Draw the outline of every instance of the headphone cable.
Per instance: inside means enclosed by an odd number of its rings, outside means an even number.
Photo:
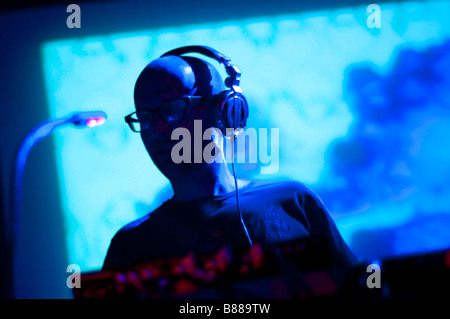
[[[253,246],[252,241],[248,232],[248,230],[243,219],[242,213],[240,207],[239,200],[238,187],[235,169],[234,162],[234,148],[236,139],[236,135],[234,134],[233,133],[232,153],[232,167],[235,185],[236,199],[238,212],[240,220],[241,223],[245,233],[250,245],[251,248]]]

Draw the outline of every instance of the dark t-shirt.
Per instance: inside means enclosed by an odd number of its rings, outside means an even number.
[[[161,259],[184,256],[188,253],[208,254],[216,252],[225,245],[232,247],[249,247],[249,242],[240,220],[234,191],[223,195],[207,197],[185,202],[169,200],[152,212],[120,229],[112,239],[102,270],[118,266],[129,266]],[[317,195],[301,183],[293,181],[272,182],[266,181],[253,181],[239,190],[239,201],[243,219],[253,243],[272,246],[289,243],[300,243],[304,252],[303,256],[305,269],[322,269],[344,264],[351,265],[356,264],[357,260],[342,238],[327,210]]]

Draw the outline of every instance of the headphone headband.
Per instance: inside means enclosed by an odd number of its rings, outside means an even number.
[[[218,96],[218,109],[216,115],[217,124],[224,135],[228,136],[227,128],[233,128],[234,130],[245,127],[248,116],[248,106],[245,98],[239,85],[241,77],[241,72],[236,66],[232,64],[230,58],[210,47],[206,46],[192,45],[194,46],[188,46],[180,47],[164,53],[161,57],[170,56],[168,55],[180,56],[189,53],[198,53],[208,57],[214,59],[224,66],[228,76],[225,80],[225,84],[230,90],[223,91]]]
[[[241,77],[241,72],[236,66],[231,63],[231,59],[216,50],[212,48],[207,46],[194,45],[192,46],[187,46],[176,48],[165,53],[160,57],[171,55],[180,56],[184,54],[191,53],[198,53],[214,59],[224,66],[227,73],[229,77],[225,81],[226,86],[232,89],[236,92],[241,93],[242,91],[239,85]]]

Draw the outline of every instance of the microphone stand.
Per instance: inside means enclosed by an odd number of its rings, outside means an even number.
[[[94,112],[86,112],[76,113],[70,116],[62,118],[47,120],[39,124],[28,133],[22,141],[16,153],[12,173],[10,195],[10,207],[9,216],[5,218],[6,228],[6,273],[5,292],[8,298],[15,298],[14,279],[14,268],[16,253],[16,244],[20,228],[20,223],[22,203],[22,189],[24,170],[28,155],[32,148],[49,135],[58,127],[68,124],[73,124],[79,126],[87,126],[91,127],[103,124],[106,118],[106,113],[99,111]]]

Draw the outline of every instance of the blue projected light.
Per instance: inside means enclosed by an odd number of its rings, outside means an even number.
[[[445,13],[450,11],[450,4],[442,2],[401,2],[381,5],[381,28],[368,28],[366,6],[183,26],[85,38],[47,42],[41,47],[50,114],[54,118],[74,112],[96,109],[106,111],[108,122],[91,130],[66,130],[57,132],[55,153],[64,212],[69,263],[76,263],[85,271],[101,268],[110,239],[120,227],[152,210],[171,196],[170,184],[152,163],[138,135],[130,131],[122,117],[134,111],[133,92],[136,79],[147,63],[167,51],[180,46],[196,44],[208,45],[229,56],[242,72],[241,86],[250,104],[249,128],[279,128],[279,170],[271,175],[260,174],[261,164],[237,166],[240,177],[267,179],[294,179],[304,182],[319,194],[329,208],[344,238],[359,257],[373,259],[391,255],[450,247],[450,185],[450,133],[449,88],[450,80],[450,23]],[[248,149],[257,150],[257,145],[250,145]]]

